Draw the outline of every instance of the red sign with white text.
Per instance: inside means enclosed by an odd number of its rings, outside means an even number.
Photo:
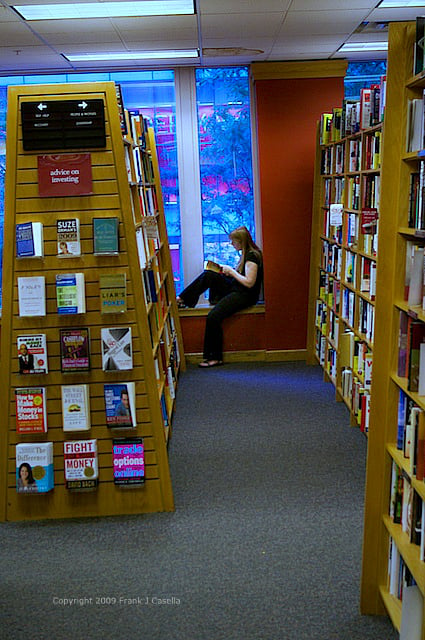
[[[38,174],[39,196],[44,197],[79,196],[92,194],[92,177],[91,154],[76,154],[42,155],[38,156]]]

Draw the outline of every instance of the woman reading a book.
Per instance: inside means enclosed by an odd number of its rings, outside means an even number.
[[[252,305],[258,301],[262,283],[263,269],[262,251],[254,242],[246,226],[241,226],[231,232],[229,238],[232,245],[240,254],[240,259],[235,269],[227,265],[219,265],[219,270],[215,271],[207,269],[185,288],[177,298],[178,307],[195,307],[201,294],[209,289],[209,300],[214,306],[207,316],[204,340],[203,361],[198,365],[203,368],[215,367],[223,364],[222,344],[223,340],[222,321],[237,312]]]

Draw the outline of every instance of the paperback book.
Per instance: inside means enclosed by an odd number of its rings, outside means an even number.
[[[101,328],[102,367],[104,371],[129,370],[133,368],[132,347],[131,327],[113,327],[109,328]]]
[[[81,256],[80,230],[79,219],[75,218],[70,219],[65,219],[57,220],[56,226],[57,232],[57,256],[65,258],[70,257]]]
[[[32,434],[47,433],[46,395],[44,387],[32,387],[30,388],[15,388],[15,395],[16,417],[16,431],[20,434]]]
[[[83,431],[89,430],[91,426],[90,419],[90,409],[89,386],[86,384],[77,384],[73,385],[62,385],[61,389],[63,428],[64,432]]]
[[[93,253],[96,255],[117,255],[119,252],[119,219],[116,217],[110,217],[106,218],[93,218]]]
[[[16,224],[16,258],[33,257],[43,257],[44,253],[43,244],[43,224],[40,222],[28,222]]]
[[[126,280],[126,273],[106,273],[99,276],[100,302],[100,310],[102,314],[111,313],[122,313],[127,311]]]
[[[64,442],[64,471],[66,488],[70,490],[85,490],[97,488],[98,482],[98,465],[97,442],[96,438],[91,440],[70,441]]]
[[[18,293],[19,315],[21,317],[27,317],[46,316],[45,276],[26,276],[24,277],[18,277]]]
[[[132,428],[136,426],[135,391],[135,386],[134,382],[128,382],[126,383],[116,383],[104,384],[104,394],[106,417],[106,423],[109,428]]]
[[[70,273],[68,274],[56,274],[56,281],[57,312],[61,315],[78,314],[82,314],[86,312],[85,297],[85,286],[84,273]]]
[[[207,260],[204,264],[204,269],[207,270],[213,271],[217,273],[223,273],[223,269],[222,269],[221,265],[211,260]]]
[[[78,328],[60,329],[60,348],[61,372],[90,371],[90,339],[89,328]]]
[[[16,489],[18,493],[27,494],[46,493],[54,488],[53,449],[53,442],[44,442],[42,443],[20,443],[16,445]]]
[[[31,334],[29,335],[21,335],[17,336],[17,348],[19,368],[19,374],[44,374],[48,373],[47,345],[45,334]]]
[[[143,485],[145,481],[145,472],[144,445],[142,436],[141,437],[113,439],[113,461],[114,483],[123,486],[132,486]]]

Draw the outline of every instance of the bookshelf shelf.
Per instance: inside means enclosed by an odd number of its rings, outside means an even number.
[[[115,83],[99,82],[9,88],[8,102],[8,166],[6,178],[6,211],[3,292],[1,398],[0,409],[8,421],[0,437],[2,483],[1,520],[19,520],[143,513],[174,510],[174,505],[167,450],[179,372],[185,365],[163,206],[154,134],[139,115],[120,112]],[[105,138],[95,148],[83,149],[84,141],[76,148],[49,147],[26,149],[21,107],[26,102],[36,103],[42,101],[54,109],[57,102],[80,102],[103,104]],[[54,489],[46,494],[27,496],[16,492],[15,446],[22,442],[53,443]],[[89,155],[92,187],[87,193],[40,197],[40,155],[49,158]],[[98,452],[99,482],[95,490],[74,492],[66,486],[64,452],[64,443],[95,438]],[[46,389],[47,432],[22,436],[16,429],[15,388],[40,386]],[[121,487],[114,481],[113,441],[120,438],[143,440],[145,461],[144,485]],[[79,383],[88,386],[90,428],[84,432],[64,432],[61,402],[61,388]],[[76,329],[89,328],[90,367],[87,371],[63,373],[59,334],[60,329]],[[47,336],[48,374],[18,374],[17,335],[38,332]],[[85,310],[80,314],[58,315],[56,274],[83,273]],[[19,316],[17,277],[44,276],[47,314],[37,317]],[[29,221],[43,223],[44,255],[41,259],[18,259],[15,254],[15,225]],[[111,428],[108,423],[106,388],[111,385],[124,386],[134,403],[130,413],[137,426],[130,428]],[[64,259],[58,255],[57,219],[79,219],[81,254]],[[125,353],[131,353],[131,366],[106,368],[104,356],[105,343],[113,329],[123,336],[130,328],[130,340]],[[105,277],[120,275],[114,289],[104,287]],[[150,172],[148,181],[136,179],[140,168]],[[116,299],[122,307],[107,307]],[[125,121],[128,133],[123,138],[122,125]],[[111,235],[112,225],[118,231]],[[155,362],[162,357],[161,367]]]
[[[425,410],[425,396],[417,393],[420,362],[414,363],[420,347],[415,344],[414,331],[421,332],[425,324],[425,310],[408,295],[413,279],[405,267],[413,262],[412,247],[417,253],[419,267],[423,269],[424,228],[413,228],[420,217],[411,216],[410,207],[414,194],[412,187],[422,159],[417,151],[407,152],[406,133],[411,111],[410,99],[421,99],[425,81],[424,74],[412,78],[416,23],[395,23],[390,26],[387,80],[387,97],[385,123],[385,142],[382,160],[379,235],[379,259],[377,273],[377,291],[375,307],[376,325],[370,411],[370,422],[365,501],[361,611],[366,614],[388,614],[398,630],[403,626],[403,595],[412,575],[422,597],[418,615],[422,620],[415,636],[425,638],[424,614],[425,570],[423,545],[425,517],[425,484],[419,475],[423,456],[421,452],[422,422]],[[402,524],[397,520],[394,505],[400,507]],[[394,557],[401,558],[399,568],[394,562]],[[394,583],[398,585],[394,594]]]

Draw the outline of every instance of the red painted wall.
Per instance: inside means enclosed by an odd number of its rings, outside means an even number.
[[[306,349],[311,221],[316,135],[316,126],[320,114],[342,104],[344,88],[341,78],[256,80],[256,89],[259,167],[264,263],[264,283],[266,306],[265,316],[243,315],[229,319],[224,326],[224,349],[229,351],[248,350],[287,350]],[[204,319],[197,317],[181,318],[185,353],[202,352]]]

